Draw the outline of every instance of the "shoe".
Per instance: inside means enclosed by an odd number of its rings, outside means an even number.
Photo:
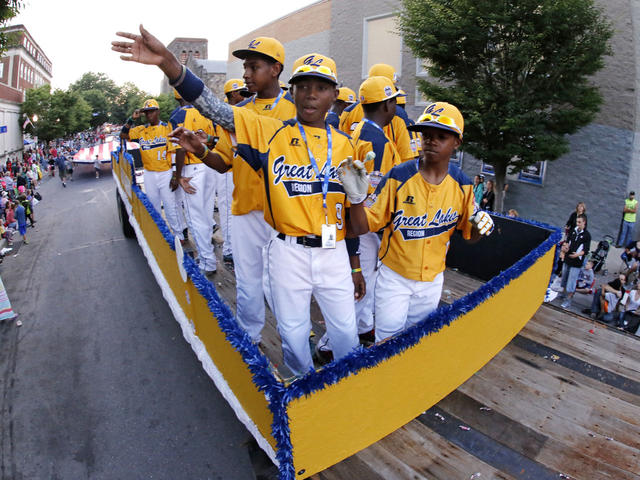
[[[583,314],[590,315],[592,312],[590,308],[584,308],[586,309],[582,309],[581,311]]]
[[[64,181],[62,184],[64,188],[66,188],[66,184]]]
[[[332,350],[322,350],[316,347],[313,356],[313,360],[321,366],[325,365],[329,363],[333,362],[334,358]]]
[[[565,301],[561,303],[561,308],[565,309],[569,309],[572,303],[570,299],[566,299]]]
[[[26,240],[23,240],[23,244],[25,244],[25,245],[30,243]]]
[[[358,335],[360,343],[364,345],[365,346],[369,346],[375,343],[375,329],[373,329],[368,332],[362,333]]]

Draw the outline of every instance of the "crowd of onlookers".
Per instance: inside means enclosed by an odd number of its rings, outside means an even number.
[[[34,206],[43,198],[36,189],[44,174],[36,152],[32,151],[8,158],[2,168],[0,182],[0,235],[5,238],[8,246],[11,247],[19,234],[24,244],[28,244],[27,228],[35,226]]]
[[[631,240],[633,230],[624,224],[634,225],[637,206],[634,192],[630,192],[623,209],[621,226],[615,246],[623,249],[620,259],[620,267],[614,278],[599,285],[594,274],[601,269],[606,274],[604,265],[609,249],[609,244],[602,245],[605,241],[599,243],[597,250],[590,252],[591,238],[587,228],[586,204],[580,201],[566,223],[564,236],[559,245],[559,252],[553,273],[554,277],[553,289],[560,294],[562,308],[570,310],[575,294],[590,296],[586,299],[590,306],[581,310],[582,313],[623,330],[640,335],[640,284],[638,277],[640,266],[640,241]]]

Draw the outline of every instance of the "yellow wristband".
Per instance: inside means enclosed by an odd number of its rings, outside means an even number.
[[[362,272],[362,269],[360,268],[356,268],[352,269],[352,274]]]
[[[206,158],[209,152],[209,148],[205,145],[205,148],[203,154],[200,156],[198,156],[198,159],[202,161]]]

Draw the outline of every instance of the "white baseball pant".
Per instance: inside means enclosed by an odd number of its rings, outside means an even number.
[[[217,176],[216,185],[217,201],[219,217],[219,222],[222,232],[224,241],[222,249],[223,255],[232,255],[231,224],[231,215],[232,195],[234,187],[232,171],[229,171],[223,174],[215,172]]]
[[[378,255],[380,244],[379,236],[372,231],[360,236],[360,266],[366,284],[367,292],[365,296],[355,303],[356,316],[359,334],[370,332],[374,327],[374,318],[373,314],[374,300],[374,291],[376,282],[377,272]]]
[[[188,226],[195,242],[198,255],[200,268],[209,271],[216,269],[217,263],[214,251],[214,247],[211,242],[211,234],[214,222],[213,217],[213,186],[214,181],[213,170],[203,164],[196,164],[184,165],[181,176],[190,178],[189,182],[197,191],[193,194],[184,193],[184,203]]]
[[[258,343],[261,339],[261,332],[265,322],[265,310],[263,284],[263,248],[275,233],[272,227],[264,221],[263,212],[256,210],[243,215],[231,215],[231,236],[233,240],[234,266],[237,296],[236,309],[237,322],[249,335],[254,342]]]
[[[374,328],[374,318],[373,314],[374,298],[374,292],[377,274],[376,265],[377,267],[380,240],[377,234],[373,232],[369,232],[360,236],[360,245],[359,249],[360,255],[360,266],[366,284],[367,292],[364,297],[355,302],[355,309],[358,333],[361,334],[369,332]],[[326,331],[318,342],[318,348],[324,351],[332,350],[332,343]]]
[[[187,228],[186,215],[184,211],[184,193],[182,189],[178,186],[175,191],[173,191],[175,198],[176,205],[178,218],[178,222],[182,231]]]
[[[378,270],[374,293],[375,329],[375,340],[378,342],[394,335],[414,325],[425,318],[438,307],[441,296],[444,277],[441,271],[432,282],[425,282],[408,279],[382,264]]]
[[[334,358],[338,359],[346,355],[359,345],[353,300],[354,290],[346,246],[344,241],[337,242],[336,249],[310,248],[297,244],[295,237],[287,237],[283,240],[273,237],[265,248],[265,270],[264,274],[265,294],[276,317],[278,331],[281,337],[284,361],[294,374],[304,374],[314,367],[309,344],[309,335],[311,331],[310,310],[311,294],[315,297],[324,318],[333,349]]]
[[[175,236],[182,240],[183,236],[181,226],[178,217],[177,205],[176,205],[174,192],[172,192],[169,185],[173,174],[172,170],[158,171],[151,171],[144,169],[144,190],[149,200],[159,214],[162,212],[161,206],[164,206],[164,212],[167,223]]]

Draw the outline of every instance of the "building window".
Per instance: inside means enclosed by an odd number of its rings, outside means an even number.
[[[200,53],[199,51],[195,51],[194,56],[193,54],[194,58],[200,58]]]
[[[363,63],[362,78],[366,78],[370,67],[375,64],[380,63],[384,63],[393,66],[398,74],[401,72],[402,64],[402,39],[396,31],[396,26],[395,17],[392,13],[380,16],[365,18],[363,28]]]
[[[180,55],[180,62],[181,64],[185,64],[187,60],[187,52],[183,50]]]

